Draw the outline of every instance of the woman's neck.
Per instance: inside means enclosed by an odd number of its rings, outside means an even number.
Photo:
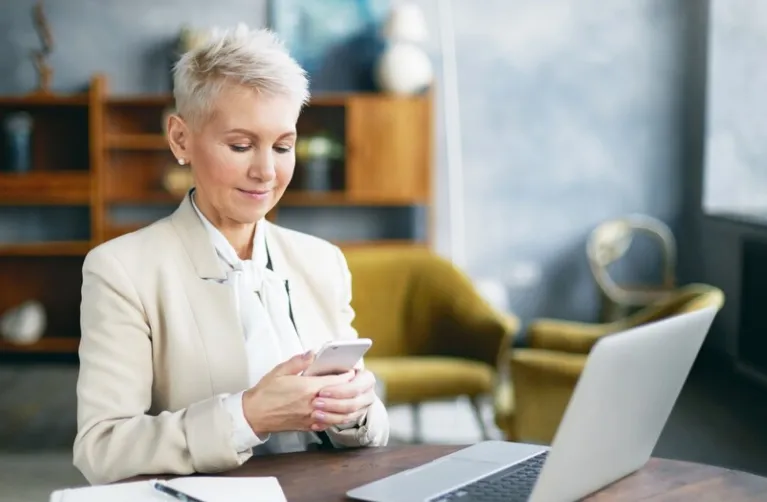
[[[243,224],[224,217],[203,197],[202,198],[196,189],[193,195],[194,201],[201,213],[207,218],[209,222],[219,230],[233,248],[240,259],[244,260],[248,260],[252,258],[253,250],[253,242],[255,230],[257,223],[249,223]]]

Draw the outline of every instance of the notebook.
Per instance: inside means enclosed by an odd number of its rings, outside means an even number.
[[[241,502],[257,500],[261,502],[288,502],[276,477],[200,477],[180,477],[162,481],[167,485],[206,502]],[[153,480],[121,483],[57,490],[51,494],[49,502],[153,502],[173,502],[174,498],[160,492],[153,487]]]

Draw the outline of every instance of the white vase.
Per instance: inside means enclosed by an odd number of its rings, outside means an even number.
[[[383,91],[399,95],[410,95],[418,93],[428,88],[433,79],[433,70],[431,62],[426,53],[421,48],[414,44],[406,42],[391,42],[381,55],[376,65],[375,74],[377,83]]]
[[[45,310],[41,303],[36,301],[28,301],[5,312],[0,319],[0,334],[7,340],[12,343],[19,344],[31,344],[37,342],[42,336],[46,327],[46,315]]]

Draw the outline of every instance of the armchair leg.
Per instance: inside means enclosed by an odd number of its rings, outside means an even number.
[[[413,429],[412,442],[417,444],[422,442],[421,415],[421,410],[420,403],[410,403],[412,422]]]
[[[482,416],[481,405],[481,400],[479,396],[470,396],[470,400],[471,404],[475,417],[480,429],[482,440],[486,440],[490,439],[490,436]]]

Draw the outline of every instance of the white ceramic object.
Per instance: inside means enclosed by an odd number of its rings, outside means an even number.
[[[402,95],[411,95],[424,90],[433,82],[433,70],[431,61],[425,51],[418,45],[426,41],[428,37],[428,31],[425,18],[419,5],[413,2],[401,2],[393,7],[381,33],[388,44],[376,63],[375,78],[380,89],[386,92]]]
[[[11,343],[20,344],[32,344],[38,341],[44,334],[47,322],[45,309],[41,303],[37,301],[27,301],[5,312],[0,319],[0,333],[4,339]]]
[[[416,45],[403,42],[395,42],[390,44],[381,56],[376,65],[376,80],[381,89],[394,94],[409,95],[425,90],[431,84],[433,77],[433,70],[431,62],[426,53]]]
[[[393,7],[389,16],[383,28],[383,34],[386,39],[400,42],[421,43],[425,42],[428,37],[428,32],[426,20],[420,6],[412,2],[404,2]]]

